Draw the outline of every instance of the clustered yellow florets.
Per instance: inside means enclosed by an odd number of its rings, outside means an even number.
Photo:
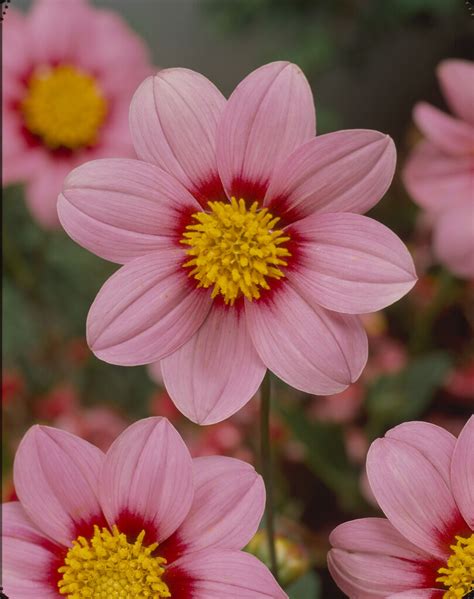
[[[456,535],[457,544],[450,546],[454,553],[448,558],[447,566],[439,569],[438,573],[442,575],[436,581],[442,583],[448,590],[443,594],[443,599],[461,599],[471,591],[474,591],[474,533],[468,538],[464,538]]]
[[[61,65],[57,67],[43,69],[33,74],[28,83],[28,92],[21,104],[21,108],[26,128],[32,133],[40,137],[45,145],[52,149],[65,148],[72,150],[82,147],[94,145],[97,140],[99,130],[104,121],[107,110],[107,103],[94,78],[77,68],[69,65]]]
[[[95,526],[93,536],[90,541],[81,536],[74,541],[65,558],[65,564],[58,569],[62,577],[58,583],[59,593],[70,599],[131,599],[157,599],[172,597],[168,587],[161,578],[165,571],[162,565],[166,563],[165,558],[152,556],[158,546],[158,542],[146,547],[142,545],[145,534],[143,530],[133,544],[128,542],[126,535],[120,532],[115,525],[111,531]]]
[[[208,202],[209,212],[198,212],[193,215],[193,219],[198,222],[187,226],[181,243],[190,246],[186,253],[192,258],[183,265],[192,268],[190,273],[199,283],[199,287],[209,288],[213,285],[212,298],[221,293],[226,304],[233,304],[241,294],[251,301],[260,297],[262,289],[269,289],[267,278],[280,279],[285,276],[280,267],[288,265],[284,258],[292,256],[284,245],[291,239],[283,231],[274,228],[280,218],[275,217],[265,208],[259,209],[259,202],[254,202],[248,209],[244,200],[232,198],[230,202]]]

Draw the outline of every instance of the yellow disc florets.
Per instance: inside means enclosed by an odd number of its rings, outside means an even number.
[[[77,68],[69,65],[63,65],[53,68],[46,68],[35,72],[29,80],[27,93],[21,104],[21,108],[26,128],[32,133],[40,137],[45,145],[52,149],[65,148],[72,150],[86,146],[90,146],[96,143],[99,130],[104,121],[107,110],[106,101],[94,78]]]
[[[457,544],[451,546],[453,553],[449,558],[446,567],[439,568],[438,572],[441,576],[437,578],[437,582],[442,583],[448,590],[443,594],[443,599],[461,599],[471,591],[474,591],[474,533],[468,538],[464,538],[456,535]]]
[[[166,559],[152,555],[158,546],[157,542],[145,548],[142,544],[146,532],[142,531],[134,543],[129,543],[126,536],[114,526],[111,533],[108,529],[95,526],[93,538],[89,540],[79,536],[68,551],[64,564],[58,570],[62,577],[58,583],[59,593],[70,599],[131,599],[155,599],[171,597],[168,587],[162,580]]]
[[[283,231],[274,228],[279,219],[255,202],[248,209],[244,200],[232,198],[231,202],[208,202],[209,212],[200,212],[193,214],[193,219],[198,222],[187,226],[181,243],[190,246],[186,253],[192,258],[183,265],[192,268],[190,273],[199,283],[199,287],[209,288],[213,285],[212,298],[221,293],[226,304],[233,304],[241,294],[251,301],[260,297],[260,289],[269,289],[267,278],[280,279],[285,276],[280,267],[288,265],[284,258],[291,256],[285,245],[290,239]]]

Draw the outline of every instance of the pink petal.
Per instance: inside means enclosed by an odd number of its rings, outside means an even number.
[[[195,492],[194,501],[187,516],[170,541],[183,552],[189,553],[193,551],[211,548],[239,550],[249,542],[257,530],[265,508],[265,487],[262,479],[250,465],[236,459],[219,456],[211,456],[193,459]]]
[[[169,584],[171,595],[181,596],[180,590],[192,588],[192,599],[248,599],[288,599],[287,595],[279,586],[268,569],[254,556],[244,552],[216,549],[189,553],[172,564],[167,568],[165,582]],[[189,594],[182,594],[183,597],[189,597]]]
[[[60,224],[57,212],[57,198],[62,186],[64,179],[72,166],[68,160],[53,160],[49,159],[44,161],[44,167],[36,172],[26,187],[25,196],[28,207],[34,218],[38,221],[40,225],[47,229],[56,229],[60,228]]]
[[[2,23],[2,96],[12,96],[11,89],[21,83],[19,81],[30,68],[32,58],[28,44],[25,44],[26,29],[27,25],[25,15],[10,5],[8,8],[8,20],[4,19]]]
[[[431,143],[447,153],[455,155],[462,155],[470,152],[474,150],[474,127],[460,120],[453,118],[440,110],[424,102],[415,106],[413,115],[415,123]]]
[[[14,466],[14,485],[22,505],[29,517],[41,531],[61,544],[68,546],[76,536],[77,529],[95,519],[100,520],[101,510],[97,497],[97,489],[100,468],[104,457],[102,452],[96,447],[74,435],[58,429],[36,425],[29,429],[23,438],[17,451]]]
[[[43,168],[48,168],[48,162],[44,153],[41,148],[29,148],[26,143],[21,131],[21,127],[18,121],[18,116],[11,110],[4,110],[2,116],[2,183],[4,186],[14,183],[31,181],[36,175],[41,174]]]
[[[472,530],[474,530],[474,416],[471,416],[461,432],[457,441],[453,455],[451,467],[451,476],[452,490],[458,506],[464,518]]]
[[[341,589],[351,597],[386,597],[391,594],[425,584],[425,575],[420,572],[417,563],[405,559],[392,556],[372,553],[353,553],[338,549],[331,549],[328,556],[328,564],[331,574]]]
[[[451,210],[447,211],[441,215],[435,224],[433,241],[435,253],[440,261],[456,274],[461,277],[469,278],[474,278],[474,202],[456,206]]]
[[[326,395],[337,393],[343,390],[358,378],[367,360],[367,336],[358,318],[352,316],[330,312],[315,304],[310,304],[285,281],[280,288],[273,290],[259,302],[246,302],[246,309],[249,331],[257,351],[265,365],[280,378],[292,386],[308,393]]]
[[[38,0],[33,6],[28,16],[28,43],[32,46],[36,64],[56,64],[61,63],[74,64],[80,48],[84,42],[84,38],[89,32],[88,27],[94,16],[94,9],[90,8],[85,0],[70,0],[66,3],[55,0]]]
[[[55,551],[60,551],[60,547],[55,545],[50,540],[43,536],[28,518],[19,502],[3,503],[2,509],[2,585],[7,597],[26,599],[35,599],[39,597],[47,599],[57,599],[58,595],[57,591],[48,580],[48,576],[56,559]]]
[[[257,391],[265,374],[266,370],[250,339],[244,312],[214,303],[206,319],[195,335],[176,351],[162,360],[161,365],[165,386],[171,398],[181,412],[194,422],[201,424],[212,424],[222,421],[236,412],[248,402]]]
[[[265,197],[265,203],[268,207],[284,217],[285,223],[303,218],[315,212],[347,212],[364,213],[376,204],[388,189],[393,177],[396,161],[396,150],[391,138],[377,131],[365,130],[346,130],[319,136],[300,147],[290,156],[274,176]]]
[[[411,446],[421,452],[426,459],[430,461],[442,477],[449,488],[451,481],[450,476],[451,462],[456,442],[456,438],[446,430],[433,424],[426,422],[418,422],[414,421],[403,423],[389,430],[385,436],[390,439],[401,441]]]
[[[153,382],[154,382],[161,386],[164,386],[162,370],[161,361],[157,361],[148,365],[148,373]]]
[[[438,76],[445,96],[453,111],[462,119],[474,125],[474,63],[466,60],[456,60],[452,59],[443,61],[438,67]]]
[[[134,519],[140,522],[139,528],[152,529],[155,540],[161,542],[169,537],[180,525],[188,513],[192,504],[194,491],[192,460],[185,444],[177,431],[166,419],[153,417],[138,421],[130,426],[117,438],[108,451],[101,471],[100,494],[100,501],[109,524],[118,523],[119,529],[124,530],[122,524]]]
[[[399,593],[389,595],[388,599],[442,599],[445,591],[437,589],[410,589],[410,590]]]
[[[212,301],[206,291],[194,288],[180,264],[184,253],[180,250],[161,250],[140,257],[125,265],[110,278],[100,290],[90,310],[87,321],[87,333],[89,346],[100,359],[114,364],[125,365],[147,364],[160,359],[176,350],[194,334],[204,321]]]
[[[86,70],[95,74],[103,91],[112,97],[126,97],[128,105],[137,86],[148,76],[154,72],[151,67],[149,61],[148,51],[144,42],[127,24],[117,13],[111,10],[95,10],[93,17],[88,24],[88,35],[87,44],[81,44],[76,59],[76,63]],[[128,130],[128,117],[125,122]],[[120,68],[116,68],[119,60]]]
[[[382,510],[396,529],[411,542],[437,558],[445,560],[449,552],[449,546],[455,535],[465,526],[450,490],[439,471],[423,453],[411,445],[391,438],[377,439],[372,445],[367,456],[367,472],[371,488]]]
[[[138,89],[133,98],[130,111],[130,126],[132,137],[138,157],[143,160],[157,165],[175,177],[192,192],[201,195],[210,186],[216,188],[212,191],[222,194],[222,188],[218,178],[215,151],[217,125],[225,104],[225,99],[217,88],[202,75],[188,69],[177,68],[161,70],[156,76],[147,78]]]
[[[420,562],[429,560],[430,556],[411,543],[397,531],[389,521],[383,518],[362,518],[341,524],[334,529],[330,536],[329,541],[334,548],[350,552],[378,554],[402,559],[413,562]]]
[[[276,173],[290,153],[306,141],[315,135],[315,112],[311,89],[303,73],[296,65],[281,61],[262,66],[246,77],[237,87],[229,99],[224,111],[218,130],[217,151],[219,172],[225,188],[229,196],[241,197],[262,200],[272,175]]]
[[[403,173],[403,181],[408,191],[415,201],[428,210],[438,212],[451,209],[459,205],[471,202],[474,186],[474,159],[470,156],[451,156],[441,151],[429,142],[423,141],[416,146],[405,166]]]
[[[352,314],[360,314],[379,310],[395,302],[408,292],[416,282],[416,274],[412,259],[406,247],[394,233],[382,224],[364,216],[347,213],[323,214],[318,213],[299,221],[287,229],[290,236],[298,239],[297,256],[294,268],[288,270],[287,276],[299,293],[304,297],[330,310]]]
[[[101,257],[119,263],[124,263],[153,251],[176,246],[181,222],[185,216],[200,210],[199,204],[187,190],[175,179],[154,166],[137,160],[121,159],[103,159],[87,163],[73,170],[66,179],[58,203],[58,212],[61,223],[70,236],[79,244]]]

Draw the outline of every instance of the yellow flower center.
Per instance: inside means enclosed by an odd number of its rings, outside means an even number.
[[[285,276],[280,267],[288,265],[284,258],[291,256],[285,245],[290,239],[283,231],[274,228],[280,218],[274,216],[265,208],[259,209],[259,204],[255,201],[248,209],[244,200],[232,198],[230,202],[208,202],[209,212],[198,212],[192,215],[196,223],[187,226],[181,243],[190,246],[186,253],[192,258],[182,266],[192,268],[190,273],[199,283],[199,287],[209,288],[213,286],[212,299],[219,294],[223,296],[225,303],[233,305],[236,299],[242,295],[251,301],[260,297],[260,289],[270,289],[267,278],[280,279]]]
[[[65,558],[65,564],[57,570],[63,576],[58,583],[59,593],[70,599],[80,599],[84,598],[97,599],[155,599],[171,597],[168,587],[162,580],[166,559],[152,555],[158,546],[157,542],[145,548],[142,544],[146,531],[142,531],[134,543],[129,543],[125,534],[119,532],[118,528],[114,526],[111,533],[108,529],[95,526],[92,539],[88,540],[80,536],[74,541]]]
[[[73,150],[81,147],[93,145],[97,140],[99,130],[104,121],[107,110],[106,101],[94,78],[77,68],[69,65],[63,65],[53,68],[47,68],[40,70],[33,74],[28,83],[28,91],[20,106],[26,127],[32,133],[40,137],[45,145],[53,150],[62,147]]]
[[[437,578],[437,582],[441,582],[448,590],[443,594],[443,599],[459,599],[468,595],[470,591],[474,591],[474,533],[468,538],[464,538],[456,535],[457,544],[450,546],[453,551],[447,562],[447,566],[439,569],[438,572],[441,576]]]

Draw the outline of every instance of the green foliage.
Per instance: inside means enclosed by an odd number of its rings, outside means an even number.
[[[369,389],[366,399],[366,407],[368,415],[367,431],[371,439],[384,434],[387,429],[401,422],[421,417],[424,411],[430,404],[437,389],[444,379],[451,366],[451,358],[444,352],[433,352],[414,359],[401,373],[381,376]]]
[[[310,572],[291,585],[286,590],[289,596],[289,599],[319,599],[321,596],[321,589],[319,577],[314,572]]]
[[[279,407],[281,415],[290,429],[292,435],[304,445],[306,453],[306,463],[311,469],[329,488],[333,490],[340,500],[342,508],[348,511],[356,510],[365,504],[359,492],[359,474],[357,469],[348,459],[345,449],[342,427],[335,424],[310,421],[301,406],[295,403],[293,408],[287,405]]]

